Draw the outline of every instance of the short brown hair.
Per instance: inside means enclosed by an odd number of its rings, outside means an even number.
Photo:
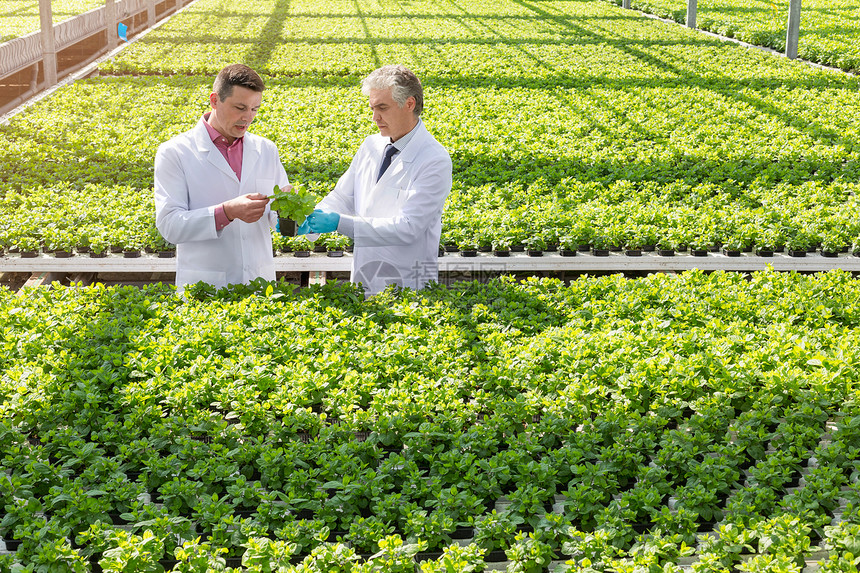
[[[217,94],[220,101],[223,101],[232,95],[233,87],[238,85],[252,90],[256,92],[262,92],[265,88],[263,81],[259,75],[252,69],[246,65],[242,64],[231,64],[220,70],[213,84],[212,91]]]

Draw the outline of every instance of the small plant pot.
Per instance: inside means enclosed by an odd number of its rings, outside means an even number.
[[[640,249],[626,249],[625,251],[625,255],[629,256],[634,257],[642,256],[642,250]]]
[[[489,245],[482,245],[477,248],[478,252],[487,253],[492,251],[492,247]]]
[[[483,560],[487,563],[499,563],[507,561],[508,559],[506,552],[503,550],[494,550],[486,553]]]
[[[673,256],[676,254],[675,253],[674,249],[657,249],[657,251],[658,255],[663,256]]]
[[[120,246],[111,246],[110,249],[111,253],[118,254],[122,252],[123,250],[124,249]]]
[[[805,257],[807,253],[808,252],[804,249],[800,249],[796,250],[790,249],[788,251],[789,256],[794,257]]]
[[[328,249],[325,245],[315,245],[313,249],[314,253],[326,253]]]
[[[493,254],[498,257],[509,257],[510,255],[510,250],[506,249],[497,249],[493,251]]]
[[[107,255],[104,251],[98,252],[90,251],[89,256],[91,258],[105,258]]]
[[[443,551],[434,551],[433,550],[416,553],[414,558],[416,562],[429,561],[435,561],[439,559],[443,555]]]
[[[577,252],[576,250],[566,249],[561,249],[560,251],[560,255],[564,257],[569,257],[576,256]]]
[[[535,249],[529,249],[527,252],[528,256],[534,257],[538,257],[543,256],[543,250]]]
[[[447,252],[455,252],[459,251],[459,249],[457,245],[453,245],[449,244],[444,246],[444,250]]]
[[[460,527],[450,534],[451,539],[456,540],[461,540],[472,539],[474,536],[474,527]]]
[[[53,256],[56,258],[70,258],[73,254],[69,251],[62,250],[58,250],[53,252]]]
[[[600,256],[604,257],[609,256],[609,250],[605,248],[594,248],[592,252],[594,256]]]
[[[328,251],[327,256],[335,258],[344,256],[343,255],[343,251],[341,250],[331,250],[333,251]]]
[[[38,255],[36,251],[21,251],[20,253],[20,257],[23,258],[34,258]]]
[[[642,251],[645,252],[653,252],[656,250],[656,246],[654,245],[646,245],[642,247]]]
[[[282,236],[291,237],[295,236],[297,228],[296,222],[290,219],[286,218],[279,217],[278,220],[279,229]]]
[[[465,257],[476,257],[477,255],[477,250],[473,249],[468,249],[470,250],[464,250],[460,252],[460,256]]]
[[[168,251],[159,251],[157,256],[159,257],[157,258],[174,258],[175,256],[175,251],[171,250],[166,250]]]
[[[769,249],[759,249],[756,251],[756,255],[760,257],[773,257],[774,251]]]
[[[730,257],[738,257],[742,254],[740,250],[732,249],[724,249],[723,252],[725,256]]]
[[[141,252],[138,250],[124,250],[123,253],[123,257],[126,258],[137,258],[141,256]]]
[[[307,250],[301,250],[299,251],[294,251],[293,254],[296,257],[302,258],[305,257],[309,257],[311,253]]]
[[[577,246],[577,251],[582,252],[586,252],[591,251],[591,246],[588,244],[581,244]]]
[[[824,257],[830,258],[834,258],[838,256],[838,252],[834,251],[821,251],[821,255]]]
[[[445,256],[446,252],[445,248],[440,246],[438,252],[438,257],[442,257]]]
[[[705,257],[708,255],[708,251],[704,249],[692,249],[691,252],[692,256],[699,257]]]
[[[524,245],[519,244],[517,245],[513,245],[510,247],[510,251],[513,252],[522,252],[526,251]]]

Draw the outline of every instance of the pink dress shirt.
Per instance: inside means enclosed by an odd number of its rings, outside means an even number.
[[[208,123],[208,120],[211,112],[207,112],[203,117],[206,128],[216,147],[224,157],[229,165],[236,175],[237,179],[241,180],[241,176],[243,152],[243,137],[235,139],[232,144],[228,143],[227,139]],[[218,205],[215,210],[215,218],[216,230],[220,231],[231,222],[224,212],[223,205]]]

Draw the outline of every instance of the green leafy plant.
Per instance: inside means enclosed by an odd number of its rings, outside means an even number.
[[[264,537],[250,537],[244,545],[246,550],[242,557],[242,564],[246,571],[257,573],[266,573],[285,569],[290,566],[290,558],[294,555],[296,548],[295,544],[279,540],[274,540]]]
[[[479,572],[484,570],[485,564],[482,558],[484,554],[485,550],[473,543],[464,547],[457,545],[451,545],[445,548],[442,555],[436,561],[424,561],[420,563],[420,573],[466,573]]]
[[[527,534],[519,533],[515,536],[514,543],[505,551],[510,561],[508,568],[509,573],[539,573],[545,570],[556,556],[551,545],[545,541],[541,541],[533,531]]]
[[[320,199],[315,193],[302,187],[294,186],[287,191],[283,191],[276,185],[271,196],[271,209],[277,211],[280,217],[293,220],[298,225],[303,224],[307,216],[311,214]]]
[[[480,547],[488,551],[491,551],[506,548],[514,538],[517,532],[517,525],[522,519],[504,512],[500,513],[493,509],[491,512],[474,518],[474,542]]]

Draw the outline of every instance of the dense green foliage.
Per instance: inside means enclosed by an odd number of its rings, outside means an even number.
[[[158,143],[192,126],[206,108],[211,76],[227,61],[243,60],[268,75],[263,107],[252,130],[276,141],[290,178],[319,194],[326,193],[345,169],[363,137],[375,130],[358,86],[361,77],[381,63],[403,62],[416,70],[426,87],[425,123],[452,154],[455,184],[446,208],[443,241],[464,246],[517,243],[706,246],[815,247],[832,251],[860,246],[860,210],[855,194],[860,175],[860,133],[855,118],[860,116],[860,80],[725,43],[600,2],[550,2],[402,3],[396,12],[373,3],[319,0],[284,4],[263,0],[236,5],[213,0],[200,0],[102,67],[102,74],[121,74],[78,82],[28,110],[0,132],[9,145],[0,149],[1,219],[0,246],[45,242],[46,229],[63,228],[85,246],[93,234],[112,235],[110,218],[86,231],[65,222],[89,216],[61,208],[12,217],[23,196],[46,195],[32,200],[43,204],[59,193],[72,197],[112,194],[138,206],[151,201],[152,162]],[[144,242],[157,242],[150,230],[153,212],[116,211],[121,219],[139,219]]]
[[[524,572],[554,555],[567,554],[581,571],[632,571],[634,566],[672,564],[695,549],[705,567],[730,566],[748,546],[766,558],[797,562],[823,539],[843,563],[859,520],[860,417],[857,408],[860,359],[860,283],[842,271],[810,276],[764,272],[751,275],[692,272],[677,276],[583,278],[567,286],[555,280],[504,281],[381,295],[365,301],[351,285],[295,290],[291,285],[262,283],[218,292],[194,287],[185,302],[166,288],[97,287],[0,292],[0,502],[4,508],[0,536],[22,540],[15,559],[32,564],[97,560],[110,571],[166,559],[244,559],[243,563],[305,561],[296,571],[321,571],[332,558],[346,572],[357,554],[393,553],[411,569],[415,550],[448,548],[480,570],[481,554],[499,548]],[[469,548],[451,548],[451,537],[460,527],[473,527]],[[833,510],[841,511],[844,524],[831,529]],[[719,529],[720,539],[698,534]]]
[[[40,30],[40,17],[38,0],[0,0],[0,43]],[[53,21],[55,24],[98,7],[105,3],[100,0],[52,0],[51,4]]]
[[[287,191],[283,191],[276,185],[272,194],[271,209],[277,212],[279,217],[290,219],[299,225],[303,224],[308,215],[312,213],[314,208],[321,198],[314,193],[300,187],[294,187]]]
[[[860,72],[860,9],[856,4],[828,0],[809,0],[802,2],[800,35],[798,50],[799,57],[815,62],[855,72]],[[705,0],[697,3],[697,27],[706,30],[754,44],[773,48],[781,52],[785,51],[786,35],[789,0]],[[686,0],[632,0],[632,7],[672,19],[680,23],[686,23],[687,5]],[[620,6],[622,0],[609,0]]]

